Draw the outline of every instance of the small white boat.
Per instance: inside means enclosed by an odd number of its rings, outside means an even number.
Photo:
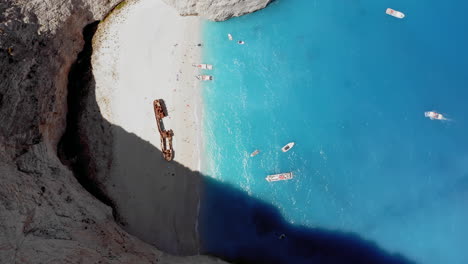
[[[238,44],[242,45],[246,43],[245,42],[241,40],[240,41],[239,39]]]
[[[449,120],[446,118],[441,114],[434,111],[428,111],[424,113],[425,117],[427,117],[431,119],[432,120]]]
[[[286,152],[290,150],[295,144],[294,142],[291,142],[287,144],[282,148],[283,153],[284,152]]]
[[[202,69],[212,70],[213,68],[214,67],[210,64],[192,64],[192,66],[197,68]]]
[[[231,34],[229,32],[228,37],[228,38],[231,42],[233,39],[233,38]]]
[[[209,75],[198,75],[196,76],[195,76],[198,80],[207,81],[213,80],[213,76]]]
[[[287,172],[289,173],[284,173],[269,175],[265,178],[268,182],[273,182],[278,181],[289,180],[293,178],[293,173],[291,172]]]
[[[399,11],[393,10],[395,9],[387,8],[386,10],[386,14],[393,16],[397,18],[400,18],[401,19],[405,17],[405,14]]]
[[[250,157],[253,157],[259,154],[260,152],[260,150],[256,150],[250,154]]]

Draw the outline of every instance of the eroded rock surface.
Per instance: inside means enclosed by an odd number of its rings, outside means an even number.
[[[235,17],[250,13],[265,8],[272,0],[198,0],[162,0],[177,9],[182,16],[198,15],[211,20],[218,21],[223,21],[232,17]]]

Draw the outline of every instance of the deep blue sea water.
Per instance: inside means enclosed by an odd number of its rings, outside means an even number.
[[[203,85],[205,160],[202,171],[215,181],[239,191],[239,196],[273,206],[289,224],[307,228],[351,233],[373,243],[390,254],[397,253],[417,263],[468,263],[468,106],[468,32],[467,1],[341,0],[278,0],[262,11],[220,23],[206,22],[204,26],[204,62],[214,64],[214,81]],[[220,215],[230,210],[232,204],[221,206],[215,202],[224,193],[218,188],[207,187],[201,225],[223,225]],[[247,241],[231,244],[219,233],[204,234],[205,250],[218,255],[228,255],[234,259],[238,253],[234,248]],[[267,183],[265,175],[290,171],[295,174],[295,179],[285,182]],[[445,114],[451,121],[432,121],[424,117],[424,111],[436,110]],[[387,7],[402,11],[407,16],[400,20],[384,14]],[[281,147],[292,140],[297,145],[288,153],[281,153]],[[256,149],[262,150],[260,154],[250,159],[249,154]],[[244,40],[246,45],[237,45],[236,40]],[[228,32],[235,38],[232,42],[227,39]],[[246,217],[253,212],[246,209]]]

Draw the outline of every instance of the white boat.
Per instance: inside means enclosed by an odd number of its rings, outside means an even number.
[[[434,111],[428,111],[424,113],[425,117],[427,117],[431,119],[432,120],[449,120],[446,118],[441,114]]]
[[[245,42],[241,40],[240,41],[239,39],[238,44],[242,45],[246,43]]]
[[[231,42],[233,39],[233,38],[231,34],[229,32],[228,37],[228,38]]]
[[[260,150],[256,150],[250,154],[250,157],[253,157],[259,154],[260,152]]]
[[[213,68],[214,67],[210,64],[192,64],[192,66],[197,68],[202,69],[212,70]]]
[[[285,180],[289,180],[293,178],[293,174],[292,172],[288,172],[286,173],[282,173],[278,174],[268,175],[265,179],[269,182],[281,181]]]
[[[284,152],[286,152],[290,150],[295,144],[294,142],[291,142],[287,144],[282,148],[283,153]]]
[[[198,80],[207,81],[213,80],[213,76],[209,75],[198,75],[196,76],[195,76]]]
[[[387,8],[386,10],[386,14],[390,15],[394,17],[399,18],[401,19],[405,17],[405,14],[399,11],[393,10],[395,9]]]

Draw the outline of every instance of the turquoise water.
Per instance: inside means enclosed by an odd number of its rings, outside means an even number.
[[[468,138],[468,118],[466,102],[468,95],[468,19],[464,13],[468,5],[465,1],[396,1],[278,0],[262,11],[221,23],[206,22],[204,26],[204,62],[213,64],[215,80],[203,87],[206,160],[203,171],[213,178],[277,208],[286,221],[295,225],[354,233],[391,253],[398,253],[418,263],[467,263],[468,224]],[[267,183],[265,175],[290,171],[295,174],[295,178],[287,182]],[[424,117],[424,111],[438,110],[453,120],[445,122],[432,121]],[[406,13],[406,19],[400,20],[384,14],[388,6]],[[288,153],[281,153],[281,147],[292,140],[297,145]],[[257,148],[262,151],[251,159],[249,154]],[[237,45],[236,40],[244,40],[246,45]],[[227,39],[228,32],[235,38],[232,42]],[[207,249],[213,253],[222,249]]]

